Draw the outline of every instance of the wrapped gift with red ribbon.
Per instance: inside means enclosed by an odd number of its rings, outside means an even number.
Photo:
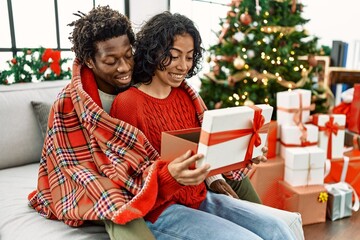
[[[312,124],[303,124],[301,129],[299,126],[283,125],[281,126],[280,147],[280,156],[285,159],[285,153],[286,149],[293,148],[299,148],[313,146],[317,146],[318,142],[318,127]]]
[[[301,214],[302,220],[303,225],[324,222],[326,221],[326,214],[327,200],[328,196],[327,191],[323,185],[318,185],[302,186],[294,187],[283,181],[279,181],[279,189],[281,201],[282,209],[293,212],[298,212]]]
[[[353,100],[351,104],[350,111],[350,118],[348,122],[348,129],[353,132],[358,133],[360,134],[360,84],[354,84],[354,91]]]
[[[277,102],[276,104],[278,125],[299,125],[299,123],[305,123],[309,121],[310,115],[310,110],[313,109],[314,105],[311,105],[311,91],[303,89],[294,89],[296,90],[288,91],[278,92],[276,96]]]
[[[243,106],[205,111],[202,124],[199,143],[197,152],[204,154],[204,158],[197,161],[197,166],[201,166],[208,162],[211,166],[210,170],[212,174],[227,172],[236,169],[236,165],[244,161],[249,161],[253,158],[263,154],[261,149],[266,145],[268,131],[273,109],[270,105],[262,104],[251,106]]]
[[[358,195],[360,195],[360,151],[356,149],[354,150],[348,151],[344,153],[344,157],[340,159],[332,159],[331,164],[330,171],[324,180],[327,183],[348,182],[352,186]]]
[[[325,150],[327,153],[327,159],[335,159],[339,158],[339,159],[343,157],[345,133],[344,131],[345,129],[346,115],[342,114],[314,114],[312,122],[319,127],[319,141],[318,146]]]
[[[243,106],[211,110],[205,111],[201,128],[185,129],[176,131],[162,132],[161,155],[163,159],[173,159],[183,154],[189,149],[195,152],[204,154],[204,157],[197,162],[195,167],[201,166],[206,163],[209,163],[211,167],[208,176],[227,172],[245,167],[246,163],[250,163],[251,159],[258,156],[263,155],[262,148],[266,145],[268,131],[273,109],[270,105],[262,104],[251,106]]]

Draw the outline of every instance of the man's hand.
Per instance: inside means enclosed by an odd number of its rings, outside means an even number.
[[[261,162],[266,162],[267,160],[266,153],[267,155],[268,149],[267,147],[263,147],[262,149],[263,155],[257,157],[252,159],[251,161],[253,162],[251,163],[258,164]]]
[[[190,150],[186,152],[186,153],[170,162],[168,168],[170,175],[179,183],[183,185],[198,185],[205,180],[209,172],[210,164],[205,164],[199,168],[193,169],[189,169],[191,165],[194,165],[196,161],[202,158],[204,156],[201,154],[196,154],[192,156]]]
[[[227,195],[233,197],[237,199],[240,199],[228,183],[223,179],[217,179],[211,183],[209,187],[212,192],[213,190],[213,192]]]

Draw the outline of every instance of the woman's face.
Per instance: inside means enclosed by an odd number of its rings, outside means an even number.
[[[191,35],[187,34],[179,35],[175,37],[173,46],[170,51],[172,57],[170,65],[166,66],[166,69],[162,71],[158,69],[155,71],[155,75],[152,80],[157,82],[164,86],[179,87],[181,83],[185,78],[185,77],[193,65],[194,41]]]
[[[88,67],[91,68],[94,73],[97,84],[99,89],[104,92],[111,94],[116,94],[119,88],[123,88],[129,85],[130,83],[134,64],[133,57],[132,47],[128,38],[126,34],[118,37],[112,38],[108,40],[99,42],[96,45],[97,50],[95,56],[95,62],[91,58],[86,62]]]

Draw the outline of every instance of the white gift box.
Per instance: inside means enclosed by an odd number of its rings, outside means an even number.
[[[197,152],[204,154],[204,158],[196,162],[197,167],[209,162],[211,166],[210,170],[214,170],[219,169],[219,172],[224,172],[225,169],[245,160],[250,160],[255,157],[259,156],[263,154],[261,149],[266,145],[268,127],[271,120],[273,109],[270,105],[260,104],[251,107],[247,106],[243,106],[205,111],[200,135],[200,139]],[[263,126],[255,135],[253,129],[257,124],[254,125],[254,117],[255,115],[260,117],[263,121]],[[251,142],[257,135],[260,142],[258,146]],[[250,144],[249,155],[250,159],[244,159],[248,150]],[[225,138],[228,136],[232,136],[228,139],[220,140],[216,140],[216,138]]]
[[[290,148],[294,148],[310,146],[317,146],[318,142],[318,128],[316,125],[312,124],[303,124],[306,129],[306,141],[302,141],[301,138],[303,134],[302,130],[298,127],[300,126],[282,125],[280,126],[281,130],[280,141],[280,156],[285,159],[285,153],[286,149]]]
[[[317,146],[313,147],[294,148],[286,149],[285,156],[285,164],[284,181],[293,186],[315,185],[324,183],[324,168],[326,157],[325,151]]]
[[[284,124],[289,125],[297,125],[294,121],[294,115],[301,116],[300,121],[304,123],[309,121],[310,114],[311,98],[311,91],[303,89],[294,89],[296,90],[279,92],[276,94],[277,104],[276,102],[277,112],[277,119],[279,126]]]
[[[319,129],[318,146],[323,149],[327,152],[327,158],[330,159],[343,158],[344,147],[343,149],[345,138],[345,131],[346,115],[342,114],[314,114],[313,117],[313,123],[318,126]],[[335,125],[338,132],[331,131],[331,138],[329,138],[329,133],[330,129],[329,124],[333,126],[333,129]],[[331,149],[328,148],[331,147]]]

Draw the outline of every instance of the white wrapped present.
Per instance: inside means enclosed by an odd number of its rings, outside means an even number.
[[[285,153],[286,149],[290,148],[294,148],[312,146],[317,146],[318,144],[318,128],[316,125],[312,124],[305,124],[301,126],[303,127],[288,125],[281,125],[280,148],[280,156],[285,159]]]
[[[312,147],[294,148],[286,149],[284,162],[285,160],[284,181],[285,181],[292,186],[296,186],[315,185],[324,183],[324,169],[326,156],[325,155],[325,151],[320,148],[316,146]]]
[[[310,113],[311,108],[312,110],[311,99],[311,91],[303,89],[294,89],[296,90],[279,92],[276,94],[276,98],[277,120],[279,125],[296,125],[301,122],[305,123],[309,121]]]
[[[267,139],[267,134],[272,115],[273,109],[270,105],[262,104],[252,106],[243,106],[205,111],[203,120],[197,152],[204,154],[204,158],[198,161],[196,166],[202,166],[205,162],[211,165],[210,169],[212,174],[217,173],[222,173],[230,170],[234,170],[234,166],[244,161],[249,161],[253,158],[263,154],[261,149],[265,146]]]
[[[318,146],[323,149],[327,152],[327,159],[338,159],[343,157],[345,136],[345,129],[346,115],[342,114],[314,114],[313,117],[313,123],[318,126],[319,132]]]

